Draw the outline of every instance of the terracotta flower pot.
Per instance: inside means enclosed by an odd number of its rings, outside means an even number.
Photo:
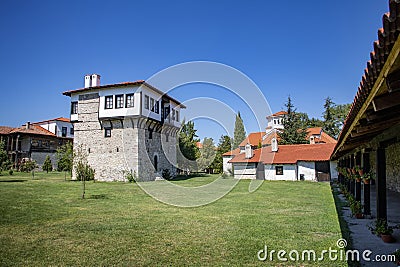
[[[359,213],[355,214],[356,219],[363,219],[364,217],[362,213]]]
[[[394,237],[390,234],[381,234],[381,239],[386,243],[394,243],[396,241]]]
[[[358,171],[358,172],[360,176],[364,175],[364,171],[361,169],[359,170]]]
[[[365,179],[363,180],[364,184],[370,184],[370,180],[369,179]]]
[[[358,182],[361,182],[361,179],[360,178],[356,178],[357,183]]]

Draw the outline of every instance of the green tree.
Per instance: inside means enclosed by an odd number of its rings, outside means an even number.
[[[313,118],[310,119],[307,113],[301,112],[299,112],[297,113],[300,118],[302,126],[302,127],[307,128],[318,127],[322,127],[323,125],[323,121],[319,119]]]
[[[246,133],[244,127],[243,121],[241,117],[240,112],[239,111],[236,117],[234,129],[234,134],[233,147],[234,149],[238,147],[239,147],[239,145],[246,137]]]
[[[42,166],[42,169],[48,173],[49,171],[51,172],[53,168],[52,167],[52,163],[49,155],[47,155],[44,162]]]
[[[196,132],[198,131],[194,128],[194,124],[191,120],[186,123],[183,121],[178,137],[179,137],[178,144],[177,162],[180,169],[184,170],[188,173],[191,171],[197,171],[196,160],[199,156],[199,151],[196,145],[196,143],[200,141],[197,137]]]
[[[326,97],[324,107],[325,110],[323,114],[324,121],[323,124],[323,130],[328,134],[333,137],[337,136],[339,132],[339,128],[333,114],[333,109],[334,105],[335,105],[330,97]]]
[[[306,127],[303,124],[299,115],[293,105],[290,96],[285,104],[287,114],[284,115],[283,122],[284,130],[279,134],[281,138],[281,144],[300,144],[307,143],[306,137],[307,135]]]
[[[73,147],[72,143],[68,142],[67,143],[57,149],[56,153],[57,163],[57,167],[58,171],[64,171],[65,173],[65,180],[66,178],[66,172],[69,172],[71,176],[72,175],[73,163]]]
[[[222,173],[223,169],[223,163],[222,154],[227,153],[225,152],[231,151],[232,143],[232,139],[227,135],[222,135],[219,140],[216,155],[212,164],[213,165],[211,165],[215,173]]]
[[[324,118],[323,125],[323,130],[331,136],[335,138],[338,138],[338,136],[343,126],[344,121],[350,109],[351,105],[352,104],[344,104],[336,105],[329,96],[325,100],[323,118]]]
[[[86,187],[86,181],[93,180],[95,175],[95,171],[88,163],[87,158],[88,156],[86,152],[83,148],[82,146],[79,146],[75,149],[73,159],[74,157],[74,168],[76,177],[78,181],[82,181],[83,182],[83,186],[82,199],[86,198],[85,197]]]
[[[203,145],[201,149],[199,149],[200,155],[197,159],[198,171],[206,169],[213,167],[211,165],[215,158],[216,152],[215,146],[214,142],[212,138],[207,138],[206,136],[203,141]]]
[[[8,157],[7,153],[5,149],[5,145],[3,141],[0,141],[0,174],[2,171],[9,170],[11,167],[11,163]]]

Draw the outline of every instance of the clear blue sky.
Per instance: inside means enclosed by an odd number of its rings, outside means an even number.
[[[102,84],[144,79],[169,66],[189,61],[202,60],[224,63],[241,71],[251,78],[263,92],[274,112],[281,110],[289,94],[292,98],[297,109],[314,117],[320,117],[324,98],[331,96],[336,103],[350,103],[353,99],[371,51],[373,41],[377,39],[377,31],[382,25],[382,15],[388,11],[388,1],[376,0],[346,0],[326,1],[316,0],[294,1],[117,1],[2,1],[0,3],[0,87],[2,99],[0,107],[0,125],[18,126],[28,121],[37,121],[62,116],[69,117],[69,98],[61,95],[62,91],[83,87],[83,74],[98,73],[102,75]],[[177,91],[175,97],[186,98],[191,97]],[[200,137],[208,134],[205,130],[199,130]],[[203,92],[214,93],[208,86]],[[220,135],[216,132],[209,133],[214,138]],[[248,131],[257,130],[249,126]]]

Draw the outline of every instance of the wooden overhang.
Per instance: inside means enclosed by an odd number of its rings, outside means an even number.
[[[383,15],[383,28],[378,30],[378,41],[374,41],[374,51],[370,53],[370,57],[359,87],[338,139],[338,142],[332,154],[332,159],[335,160],[343,156],[358,147],[366,144],[379,134],[400,122],[400,40],[399,36],[400,30],[400,0],[389,0],[389,6],[390,12]]]

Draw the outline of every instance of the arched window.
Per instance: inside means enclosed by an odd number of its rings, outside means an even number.
[[[154,155],[154,166],[156,173],[158,170],[158,156],[156,155]]]

